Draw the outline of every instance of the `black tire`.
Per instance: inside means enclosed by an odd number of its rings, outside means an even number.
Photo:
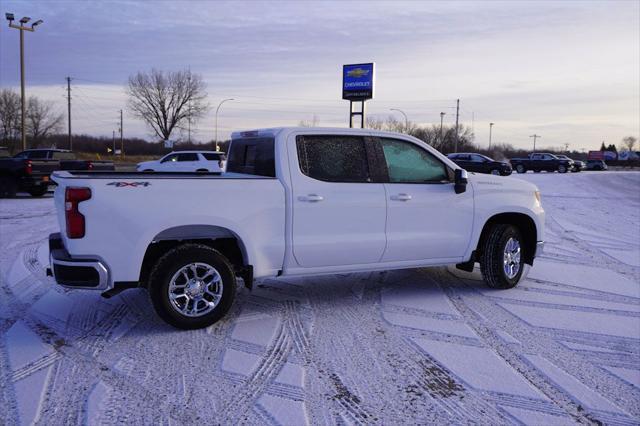
[[[535,174],[536,173],[540,173],[542,171],[540,170],[533,170]]]
[[[557,171],[560,173],[567,173],[567,167],[563,165],[559,165]]]
[[[9,177],[0,177],[0,198],[11,198],[15,197],[17,192],[18,186],[16,179]]]
[[[499,169],[492,169],[490,172],[490,174],[495,175],[501,175],[501,173]]]
[[[154,170],[152,169],[147,169],[143,170],[143,172],[154,172]]]
[[[46,185],[42,185],[33,188],[29,190],[29,194],[34,197],[41,197],[46,194],[48,190],[48,186]]]
[[[525,173],[526,173],[527,170],[526,169],[522,164],[518,164],[516,167],[516,172],[520,174]]]
[[[511,225],[501,224],[496,224],[491,228],[482,248],[482,257],[480,263],[482,276],[488,287],[496,289],[507,289],[515,287],[518,283],[522,275],[524,267],[523,258],[523,241],[520,233],[517,228]],[[504,252],[507,242],[512,238],[516,239],[520,245],[520,258],[519,269],[516,275],[511,278],[504,272]]]
[[[216,250],[202,244],[184,244],[169,251],[157,261],[151,272],[148,285],[149,294],[154,308],[159,317],[172,326],[182,329],[196,329],[206,327],[216,322],[225,315],[233,303],[236,291],[236,280],[233,268],[225,256]],[[177,309],[173,307],[169,298],[169,288],[170,280],[176,272],[185,266],[195,262],[207,264],[216,269],[223,283],[222,296],[218,303],[213,310],[201,316],[191,317],[181,314]]]

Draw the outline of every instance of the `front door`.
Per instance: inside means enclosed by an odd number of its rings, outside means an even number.
[[[375,263],[379,261],[385,249],[386,205],[384,183],[372,183],[368,150],[365,136],[325,135],[298,135],[288,140],[288,150],[291,161],[291,172],[293,204],[292,232],[294,257],[299,266],[306,268]]]
[[[468,246],[473,223],[473,197],[471,184],[467,186],[467,191],[460,194],[455,193],[449,172],[446,165],[424,147],[410,141],[388,138],[381,138],[380,142],[388,172],[388,181],[385,185],[388,206],[386,231],[387,245],[383,258],[384,262],[420,260],[458,259],[463,256]]]

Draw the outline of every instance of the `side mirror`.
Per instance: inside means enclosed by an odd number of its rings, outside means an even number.
[[[456,169],[454,172],[454,189],[456,194],[459,194],[465,192],[468,181],[468,175],[466,170],[462,169]]]

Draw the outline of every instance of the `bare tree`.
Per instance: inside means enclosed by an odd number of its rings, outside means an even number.
[[[637,141],[637,138],[633,136],[627,136],[622,139],[623,144],[627,149],[629,151],[634,151],[634,148]]]
[[[9,89],[1,89],[0,94],[0,140],[11,141],[17,139],[19,133],[20,121],[20,98],[17,93]]]
[[[63,114],[54,112],[54,103],[50,101],[42,101],[35,97],[29,97],[27,102],[26,121],[26,131],[27,135],[35,146],[43,139],[47,138],[50,135],[59,131],[63,120]]]
[[[167,140],[175,128],[181,129],[186,122],[194,123],[206,113],[208,107],[205,90],[206,86],[200,75],[194,74],[190,71],[166,72],[154,69],[150,73],[139,72],[129,78],[127,90],[129,98],[129,107],[137,117],[143,120],[161,140]]]

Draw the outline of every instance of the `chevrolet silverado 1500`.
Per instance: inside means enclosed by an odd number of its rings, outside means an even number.
[[[509,289],[519,282],[526,264],[531,265],[543,246],[544,213],[536,186],[518,179],[469,174],[423,141],[406,135],[363,129],[280,128],[233,133],[226,173],[155,173],[57,172],[52,176],[58,185],[55,196],[61,233],[49,236],[51,271],[57,283],[65,287],[100,290],[106,298],[132,286],[147,288],[156,313],[167,322],[182,329],[208,326],[224,316],[234,300],[237,276],[250,288],[254,279],[421,267],[456,264],[459,269],[471,270],[478,261],[485,281],[492,288]]]

